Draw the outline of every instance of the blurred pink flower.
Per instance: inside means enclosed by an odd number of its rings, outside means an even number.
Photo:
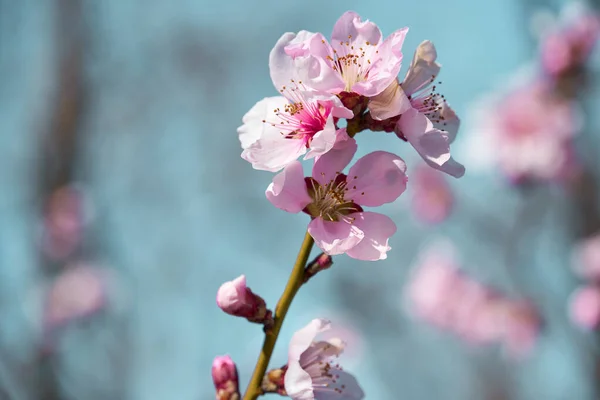
[[[577,161],[574,155],[572,140],[581,125],[574,104],[566,99],[555,96],[550,86],[543,82],[536,82],[519,88],[497,102],[486,105],[482,113],[482,125],[476,134],[487,135],[490,161],[495,163],[500,167],[510,180],[516,183],[531,181],[560,181],[570,178],[577,169]]]
[[[52,330],[68,323],[73,320],[91,315],[102,309],[107,303],[108,282],[105,272],[94,266],[83,264],[78,264],[68,267],[56,277],[47,292],[44,315],[44,324],[47,330]]]
[[[514,357],[521,357],[531,350],[539,334],[541,321],[536,309],[528,302],[510,299],[499,294],[494,290],[472,279],[457,268],[454,260],[446,255],[436,253],[437,249],[433,247],[425,250],[410,278],[405,293],[409,312],[418,317],[442,329],[459,336],[468,342],[475,345],[496,343],[502,343],[508,354]]]
[[[349,92],[369,97],[379,94],[394,80],[400,71],[402,59],[402,47],[408,28],[398,29],[382,42],[382,34],[376,24],[367,20],[363,21],[357,13],[348,10],[338,20],[334,26],[330,44],[322,34],[301,31],[297,34],[285,32],[271,53],[269,65],[272,79],[277,87],[287,84],[290,78],[301,81],[309,88],[334,94]]]
[[[327,341],[313,341],[320,332],[330,329],[329,321],[322,319],[316,319],[294,334],[290,343],[288,355],[288,363],[285,369],[284,382],[286,394],[294,400],[313,400],[353,399],[358,400],[364,398],[364,393],[353,376],[342,370],[339,364],[333,364],[332,359],[343,353],[344,343],[339,339],[331,339]]]
[[[358,160],[350,169],[347,176],[340,172],[346,167],[356,152],[356,142],[342,129],[337,132],[340,137],[332,150],[315,161],[312,172],[312,178],[305,178],[301,164],[295,161],[274,177],[272,182],[266,191],[266,196],[273,205],[285,211],[295,213],[303,211],[312,217],[308,230],[315,242],[326,254],[333,255],[345,253],[353,258],[371,261],[385,259],[389,249],[388,240],[396,231],[396,226],[390,218],[381,214],[363,211],[362,206],[374,207],[392,202],[404,192],[407,181],[405,163],[401,158],[391,153],[380,151],[370,153]]]
[[[226,282],[218,289],[216,299],[217,305],[226,313],[232,315],[245,318],[252,322],[264,323],[273,317],[271,311],[267,309],[265,301],[259,296],[253,293],[246,285],[246,279],[244,274],[232,281]]]
[[[581,328],[588,330],[596,329],[600,324],[600,288],[595,285],[589,285],[578,288],[575,292],[573,292],[570,298],[569,311],[572,322]]]
[[[575,272],[582,278],[595,281],[600,281],[600,234],[596,235],[585,239],[575,246],[573,253],[573,259],[572,266]]]
[[[418,219],[426,223],[435,224],[443,222],[451,213],[454,203],[454,197],[449,185],[444,176],[439,172],[423,164],[419,164],[413,171],[411,180],[412,184],[413,194],[411,201],[414,214]]]
[[[53,193],[49,198],[46,211],[43,217],[42,246],[43,253],[48,257],[54,260],[63,260],[69,256],[74,252],[81,241],[84,222],[82,193],[78,190],[71,186],[64,186]]]
[[[216,391],[216,400],[240,400],[238,375],[236,366],[232,359],[227,355],[224,356],[218,356],[214,359],[211,372],[213,381]]]
[[[561,78],[563,75],[581,68],[587,61],[598,40],[600,33],[600,18],[590,10],[587,14],[580,14],[573,20],[563,27],[557,27],[544,38],[541,47],[541,53],[542,67],[547,74],[556,79]]]

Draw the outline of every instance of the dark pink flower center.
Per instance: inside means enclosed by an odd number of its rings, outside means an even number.
[[[321,218],[326,221],[334,221],[347,220],[350,224],[355,219],[346,216],[356,212],[361,212],[364,210],[351,199],[348,198],[347,193],[350,188],[357,189],[349,182],[352,180],[342,173],[338,173],[335,178],[331,180],[326,184],[322,185],[314,179],[309,177],[305,179],[308,192],[313,200],[303,211],[315,218]],[[353,177],[354,180],[359,177]]]

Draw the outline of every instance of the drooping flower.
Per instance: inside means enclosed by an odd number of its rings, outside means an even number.
[[[437,85],[433,84],[442,66],[436,62],[437,54],[435,47],[431,41],[424,41],[417,48],[411,65],[402,83],[395,78],[384,91],[369,102],[369,110],[373,119],[382,120],[399,116],[395,131],[398,136],[408,141],[431,167],[438,169],[455,177],[460,177],[464,174],[465,168],[450,156],[450,144],[455,140],[460,123],[459,119],[447,102],[443,95],[436,92]]]
[[[224,356],[217,356],[213,362],[211,372],[213,381],[216,391],[216,400],[240,400],[238,373],[237,372],[237,368],[230,356],[226,355]]]
[[[333,29],[330,44],[322,34],[302,31],[297,34],[285,32],[271,54],[270,63],[271,76],[277,87],[286,84],[291,70],[294,78],[302,81],[310,88],[334,94],[348,92],[368,97],[374,96],[382,92],[395,79],[400,70],[402,59],[402,47],[408,28],[399,29],[382,41],[382,34],[377,25],[368,20],[362,21],[360,16],[352,11],[347,11],[338,20]]]
[[[232,315],[245,318],[252,322],[261,323],[268,323],[272,318],[272,312],[267,309],[265,301],[259,296],[253,293],[246,285],[246,279],[244,275],[241,276],[232,281],[226,282],[218,289],[216,300],[218,306],[226,313]]]
[[[600,288],[595,285],[588,285],[577,289],[576,291],[571,294],[569,308],[569,314],[572,322],[581,328],[587,330],[592,330],[597,328],[600,324]]]
[[[372,261],[387,258],[389,237],[395,233],[396,227],[390,218],[381,214],[363,211],[361,206],[374,207],[394,201],[406,188],[406,166],[402,159],[394,154],[382,151],[373,152],[359,159],[350,169],[347,175],[340,172],[347,166],[356,151],[356,142],[348,136],[344,129],[339,129],[336,145],[331,151],[317,159],[314,164],[311,177],[305,179],[301,164],[297,162],[292,163],[276,176],[266,191],[266,195],[269,201],[282,210],[293,213],[304,211],[312,217],[308,230],[315,242],[325,253],[332,255],[345,253],[353,258]]]
[[[452,210],[454,202],[454,197],[448,183],[442,173],[422,164],[417,166],[412,176],[412,184],[413,194],[411,203],[414,214],[418,219],[427,223],[434,224],[443,222],[450,214]]]
[[[326,341],[315,341],[316,335],[331,328],[329,321],[322,319],[316,319],[294,334],[290,342],[287,365],[284,374],[285,393],[294,400],[329,400],[337,399],[358,400],[364,398],[364,393],[353,376],[342,370],[339,364],[333,363],[332,359],[340,355],[344,347],[344,343],[339,339],[333,338]]]

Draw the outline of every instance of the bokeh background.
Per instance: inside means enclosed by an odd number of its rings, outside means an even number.
[[[249,286],[273,307],[285,284],[308,222],[305,215],[290,215],[273,207],[263,196],[273,174],[254,170],[242,158],[236,131],[245,112],[258,100],[275,94],[268,72],[268,53],[282,32],[305,29],[329,35],[336,19],[348,8],[377,23],[385,35],[404,25],[410,28],[404,47],[403,76],[416,45],[426,38],[435,42],[442,67],[441,90],[464,121],[453,154],[468,168],[465,177],[450,182],[457,199],[455,211],[445,223],[429,227],[416,219],[410,209],[410,190],[394,203],[381,208],[399,225],[387,260],[369,264],[338,255],[333,267],[304,286],[292,305],[273,359],[272,368],[285,364],[288,342],[293,332],[318,316],[329,318],[350,343],[344,367],[357,375],[369,399],[412,400],[522,399],[581,400],[600,398],[596,367],[600,359],[594,334],[581,332],[568,321],[567,299],[579,282],[568,266],[577,226],[574,200],[567,192],[546,187],[527,197],[510,187],[500,172],[470,167],[473,108],[484,94],[502,88],[522,66],[534,63],[538,48],[532,24],[543,10],[558,14],[565,2],[540,0],[472,0],[303,2],[108,0],[0,0],[0,400],[59,399],[206,400],[215,398],[210,372],[213,356],[228,354],[237,362],[243,389],[248,381],[262,342],[261,328],[222,313],[214,302],[219,284],[245,273]],[[518,361],[505,357],[494,347],[477,348],[407,316],[401,296],[410,267],[423,246],[438,237],[451,238],[471,275],[509,294],[531,298],[544,315],[544,329],[531,355]],[[69,324],[48,340],[44,329],[45,289],[60,275],[64,264],[89,265],[111,277],[108,301],[92,313]],[[40,230],[48,198],[58,187],[74,182],[84,195],[86,222],[77,252],[66,261],[54,262],[40,251]],[[594,67],[582,108],[588,111],[581,141],[587,160],[598,158],[598,107]],[[412,168],[419,160],[413,149],[393,136],[382,132],[358,134],[359,154],[382,148],[399,153]],[[68,287],[68,294],[88,296],[94,285],[80,289]]]

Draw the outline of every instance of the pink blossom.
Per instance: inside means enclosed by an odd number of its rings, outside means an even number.
[[[443,96],[436,92],[437,85],[433,85],[441,66],[436,62],[437,54],[435,47],[431,41],[424,41],[418,46],[411,65],[402,83],[397,80],[392,81],[385,91],[370,101],[369,106],[370,113],[374,119],[381,120],[390,118],[400,115],[395,130],[398,136],[408,141],[431,167],[438,169],[455,177],[461,177],[465,171],[464,167],[453,159],[450,154],[450,144],[455,140],[460,123],[459,118],[448,104]]]
[[[48,330],[52,330],[76,319],[88,316],[102,309],[107,304],[107,280],[105,274],[99,269],[95,267],[83,264],[78,264],[67,268],[56,277],[47,294],[44,316],[45,325]]]
[[[574,324],[586,330],[592,330],[597,328],[600,324],[600,288],[595,285],[588,285],[578,289],[571,295],[569,309],[571,319]]]
[[[295,400],[364,399],[364,393],[353,376],[342,370],[339,364],[334,364],[332,360],[343,352],[344,344],[340,339],[333,338],[326,341],[315,341],[316,335],[331,328],[329,321],[322,319],[315,319],[305,327],[295,333],[290,342],[287,366],[285,370],[284,380],[285,390],[288,396]]]
[[[575,71],[583,66],[587,61],[592,51],[598,40],[600,33],[600,20],[598,16],[593,14],[580,14],[565,27],[556,28],[546,36],[541,45],[541,53],[542,67],[547,74],[554,78],[559,78],[570,71]]]
[[[489,104],[489,108],[482,113],[482,125],[477,134],[487,135],[490,152],[490,160],[498,164],[511,181],[518,183],[525,181],[560,181],[571,176],[577,167],[572,141],[580,125],[576,110],[571,102],[553,95],[552,88],[543,82],[537,82],[519,88],[496,103]]]
[[[458,269],[452,257],[447,254],[437,254],[438,249],[435,247],[426,249],[410,279],[405,294],[409,311],[418,317],[475,345],[501,343],[508,354],[513,357],[521,357],[529,353],[533,347],[539,334],[541,322],[540,317],[535,307],[527,301],[510,299],[469,277]]]
[[[579,243],[575,248],[573,252],[573,268],[578,275],[583,278],[596,281],[600,281],[600,234],[588,238]]]
[[[267,309],[265,301],[259,296],[253,293],[246,285],[246,279],[244,275],[241,276],[232,281],[226,282],[222,284],[217,293],[216,301],[218,306],[226,313],[232,315],[245,318],[252,322],[264,323],[271,319],[271,312]]]
[[[413,190],[412,205],[413,212],[418,219],[427,223],[434,224],[443,222],[451,213],[454,203],[454,197],[448,183],[440,172],[421,164],[415,170],[412,175],[412,186]]]
[[[297,34],[287,33],[282,36],[271,55],[270,64],[271,77],[278,87],[286,83],[290,77],[300,80],[310,88],[334,94],[350,92],[369,97],[379,94],[395,79],[399,72],[402,60],[401,50],[408,28],[399,29],[382,41],[382,34],[376,24],[367,20],[363,21],[357,13],[349,10],[341,16],[334,26],[330,44],[322,34],[302,31]]]
[[[373,261],[387,258],[388,240],[396,231],[396,226],[390,218],[381,214],[363,211],[361,206],[374,207],[394,201],[405,190],[407,181],[405,163],[401,158],[391,153],[380,151],[373,152],[359,159],[350,169],[347,175],[340,172],[347,166],[356,151],[356,142],[341,128],[336,145],[330,152],[318,158],[314,164],[311,178],[305,179],[301,164],[297,161],[291,164],[275,177],[265,193],[267,197],[277,208],[294,213],[304,211],[312,217],[308,230],[315,242],[326,254],[333,255],[345,253],[353,258]]]
[[[303,155],[307,159],[324,154],[333,147],[336,136],[336,130],[332,117],[352,117],[352,112],[344,107],[338,97],[307,90],[301,83],[290,82],[287,86],[283,86],[280,90],[283,96],[266,98],[258,102],[243,118],[243,125],[237,129],[243,150],[241,157],[251,163],[255,169],[276,172]]]
[[[216,400],[240,400],[238,375],[236,366],[232,359],[227,355],[224,356],[217,356],[214,360],[212,366],[212,377],[216,392]]]

